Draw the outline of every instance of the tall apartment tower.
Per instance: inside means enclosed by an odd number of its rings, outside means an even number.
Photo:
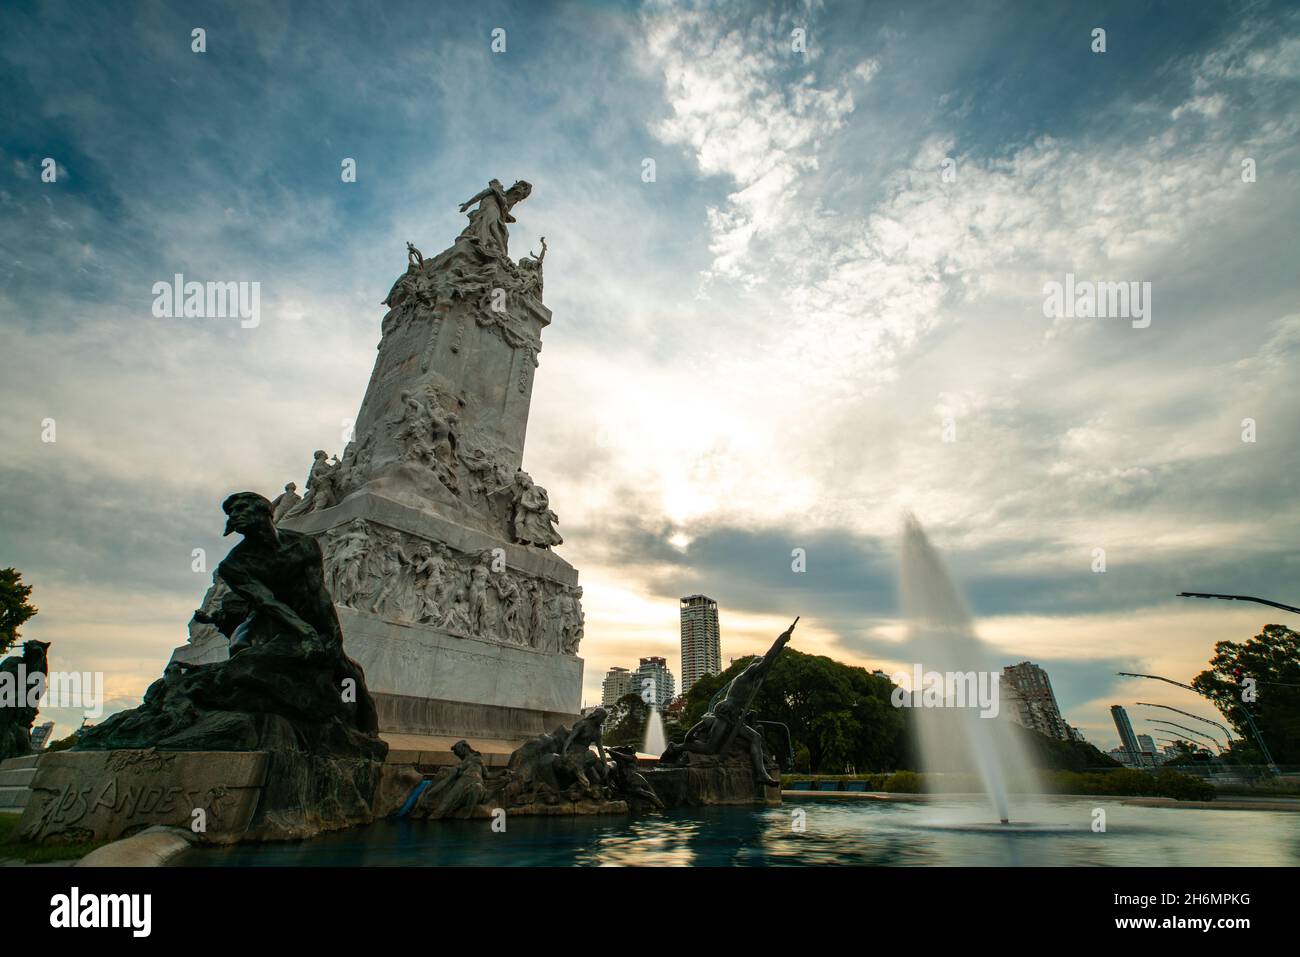
[[[1118,705],[1113,705],[1110,709],[1123,749],[1129,755],[1129,763],[1135,766],[1141,765],[1141,749],[1130,720],[1124,708]]]
[[[719,674],[722,670],[717,602],[706,596],[697,594],[680,598],[681,655],[682,695],[686,694],[697,680],[706,675]]]
[[[1062,717],[1047,672],[1036,664],[1028,661],[1024,661],[1016,665],[1004,667],[1002,677],[1003,686],[1012,693],[1008,697],[1012,706],[1011,718],[1024,726],[1052,738],[1068,741],[1072,739],[1070,726]]]

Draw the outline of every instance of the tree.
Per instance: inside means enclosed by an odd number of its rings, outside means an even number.
[[[1067,741],[1049,737],[1034,730],[1017,726],[1015,730],[1024,742],[1030,761],[1039,769],[1081,771],[1120,768],[1121,764],[1088,742],[1075,740]]]
[[[1248,757],[1252,764],[1263,762],[1244,710],[1249,710],[1275,761],[1280,764],[1300,764],[1300,634],[1282,625],[1269,624],[1257,635],[1243,643],[1227,641],[1217,643],[1208,669],[1197,675],[1191,683],[1195,689],[1212,700],[1243,740],[1233,743],[1233,758]]]
[[[38,609],[26,601],[31,594],[32,588],[22,582],[22,574],[13,568],[0,569],[0,655],[4,654],[20,637],[18,629],[37,613]]]
[[[640,752],[644,739],[646,725],[649,719],[650,705],[634,692],[623,696],[610,708],[602,732],[602,740],[606,747],[623,746],[633,746]]]
[[[808,655],[786,647],[774,663],[752,706],[760,720],[780,722],[789,727],[799,769],[840,774],[850,763],[860,772],[891,770],[901,767],[907,753],[903,714],[889,702],[894,685],[888,678],[821,656]],[[674,741],[705,714],[711,698],[754,659],[746,658],[737,661],[720,675],[702,677],[691,686],[681,725],[674,731]],[[787,744],[778,729],[763,729],[771,735],[769,747],[784,760]]]
[[[1164,765],[1169,767],[1208,763],[1212,758],[1211,753],[1206,749],[1183,739],[1174,739],[1171,746],[1177,753],[1164,762]]]

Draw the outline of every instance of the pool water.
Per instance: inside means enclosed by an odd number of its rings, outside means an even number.
[[[1300,864],[1300,813],[1126,806],[1111,798],[1044,799],[1018,804],[1007,827],[993,822],[986,803],[973,800],[919,803],[827,798],[788,798],[782,808],[707,808],[666,812],[635,817],[508,818],[505,833],[493,832],[490,821],[385,821],[300,842],[192,849],[176,861],[180,866],[718,866],[824,865],[1155,866],[1295,866]],[[1099,810],[1104,812],[1105,831],[1092,830]]]

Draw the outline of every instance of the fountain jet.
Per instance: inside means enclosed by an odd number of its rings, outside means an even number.
[[[1008,797],[1009,789],[1038,791],[1036,780],[1023,745],[1007,715],[1000,715],[1000,668],[992,652],[977,638],[966,604],[942,560],[928,540],[918,520],[909,514],[904,519],[901,555],[901,594],[911,652],[927,674],[938,673],[946,678],[941,697],[914,700],[920,689],[913,688],[913,705],[920,703],[916,716],[919,750],[924,770],[936,774],[976,770],[998,821],[1008,825],[1011,816]],[[992,707],[963,700],[962,690],[983,686],[992,690]]]
[[[662,754],[667,746],[663,722],[658,710],[652,704],[646,726],[642,751],[643,753],[657,756]]]

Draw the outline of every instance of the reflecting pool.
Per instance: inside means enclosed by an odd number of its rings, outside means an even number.
[[[386,821],[301,842],[195,849],[176,860],[180,866],[775,866],[823,865],[1128,866],[1300,866],[1300,813],[1127,806],[1112,798],[1048,798],[1017,802],[1010,826],[989,822],[988,802],[980,798],[913,803],[865,799],[788,797],[781,808],[704,808],[633,817],[510,818],[505,833],[493,833],[490,821]],[[1104,812],[1105,831],[1093,831],[1098,811]]]

